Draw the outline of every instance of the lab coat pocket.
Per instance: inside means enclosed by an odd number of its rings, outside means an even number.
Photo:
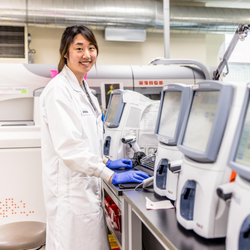
[[[100,193],[101,191],[98,184],[98,178],[94,177],[75,177],[70,179],[70,205],[71,209],[75,214],[80,215],[92,214],[98,212],[100,208],[101,204],[101,197]]]

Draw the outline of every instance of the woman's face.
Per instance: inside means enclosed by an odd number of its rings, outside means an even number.
[[[84,76],[92,67],[95,64],[97,56],[97,51],[94,45],[92,44],[87,40],[80,34],[79,34],[75,36],[75,37],[69,48],[69,58],[67,58],[66,54],[65,56],[67,59],[67,65],[76,76],[80,84],[81,83],[84,77]]]

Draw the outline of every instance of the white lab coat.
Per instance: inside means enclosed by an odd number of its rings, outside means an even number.
[[[43,171],[43,185],[47,216],[47,229],[46,250],[105,250],[110,249],[108,242],[102,204],[102,192],[101,179],[108,181],[113,172],[104,165],[102,152],[103,146],[103,126],[101,118],[101,112],[98,103],[97,98],[88,91],[95,106],[97,111],[94,110],[87,97],[81,88],[73,72],[66,65],[60,74],[50,81],[41,95],[41,143]]]

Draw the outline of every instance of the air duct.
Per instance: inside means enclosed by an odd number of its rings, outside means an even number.
[[[163,17],[162,4],[157,1],[141,0],[73,0],[10,0],[0,4],[0,20],[2,25],[10,25],[29,23],[27,25],[49,27],[63,27],[76,24],[83,24],[92,28],[93,29],[103,29],[106,27],[133,28],[145,29],[148,31],[162,31],[163,25]]]
[[[172,32],[183,33],[226,33],[235,32],[235,31],[240,23],[250,24],[250,10],[248,9],[223,8],[205,7],[172,6],[170,9],[170,24]]]
[[[63,27],[76,24],[85,24],[93,29],[102,30],[107,27],[126,28],[144,29],[150,32],[163,32],[163,7],[162,3],[152,0],[84,0],[10,0],[1,2],[0,9],[0,25],[21,25],[27,23],[31,26],[56,27]],[[246,9],[219,8],[207,7],[182,6],[170,6],[170,22],[171,32],[202,33],[217,33],[234,32],[239,23],[250,23],[250,10]]]

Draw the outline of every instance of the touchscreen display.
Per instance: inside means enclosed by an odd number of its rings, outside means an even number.
[[[107,115],[106,122],[109,122],[114,123],[114,121],[118,107],[121,95],[119,94],[113,94],[112,97],[110,105],[107,111]]]
[[[164,99],[162,106],[161,115],[159,126],[158,134],[161,135],[173,138],[174,137],[178,119],[180,108],[182,91],[176,91],[174,92],[165,92]]]
[[[193,101],[185,133],[183,143],[183,145],[199,151],[205,152],[210,137],[211,131],[213,124],[216,111],[220,93],[220,91],[196,91],[194,95]]]
[[[248,106],[246,116],[244,122],[243,128],[242,130],[240,139],[236,155],[236,157],[235,161],[242,164],[246,165],[250,167],[250,112],[249,103]]]

